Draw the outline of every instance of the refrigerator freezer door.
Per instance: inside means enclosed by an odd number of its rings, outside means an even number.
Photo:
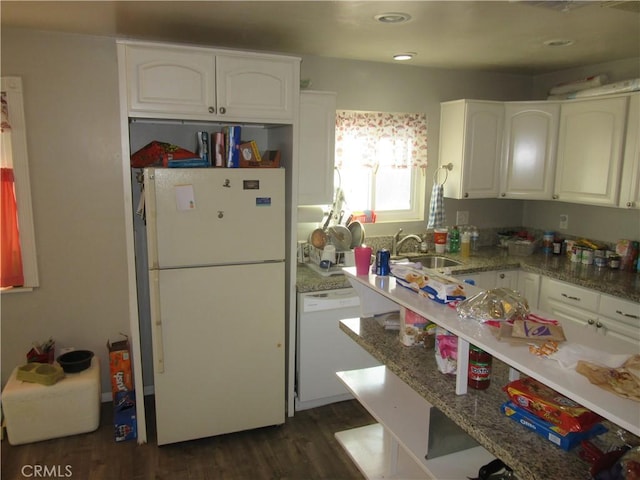
[[[230,266],[161,270],[150,271],[154,357],[154,378],[158,445],[165,444],[283,423],[285,414],[284,262]]]
[[[285,259],[285,173],[283,169],[145,169],[145,198],[147,214],[149,269],[260,262]]]

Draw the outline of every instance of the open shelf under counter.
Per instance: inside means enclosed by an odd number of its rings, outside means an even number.
[[[640,409],[635,401],[617,396],[590,383],[587,378],[572,369],[563,368],[555,361],[531,355],[527,348],[499,341],[487,326],[481,323],[460,318],[455,309],[428,299],[407,288],[398,285],[392,276],[382,278],[375,275],[356,275],[354,267],[342,269],[346,276],[360,295],[364,314],[370,315],[391,310],[393,305],[410,309],[458,336],[459,355],[464,356],[470,342],[519,372],[534,378],[636,436],[640,435]],[[613,337],[587,331],[582,327],[572,322],[563,322],[562,326],[568,343],[577,343],[610,354],[638,354],[638,349],[626,342],[620,342]],[[466,363],[463,359],[458,365],[456,393],[465,393],[466,379]],[[464,286],[470,294],[480,291],[473,286]],[[538,312],[543,317],[552,318],[548,313]]]
[[[426,460],[425,456],[428,449],[431,404],[384,366],[370,368],[336,373],[351,392],[379,423],[342,432],[336,433],[336,437],[362,472],[367,478],[428,479],[462,479],[476,476],[480,467],[495,458],[481,445]]]
[[[437,366],[434,349],[421,346],[406,347],[400,341],[398,331],[385,330],[374,317],[344,319],[340,321],[340,329],[379,361],[427,404],[434,406],[474,439],[494,457],[499,458],[512,468],[518,479],[545,480],[560,478],[589,478],[589,464],[579,457],[577,448],[568,452],[559,448],[549,441],[502,414],[500,407],[508,398],[502,387],[509,382],[509,366],[494,357],[489,388],[485,390],[470,390],[464,395],[456,395],[456,380],[453,376],[440,373]],[[619,428],[605,420],[609,432],[598,437],[602,445],[620,444],[616,433]],[[400,421],[417,422],[413,412],[399,411],[407,417]],[[392,401],[386,408],[381,401],[380,412],[393,405]],[[411,444],[411,438],[403,439],[402,443]],[[374,418],[380,423],[379,414],[373,414]],[[396,434],[403,429],[394,426]],[[378,404],[370,402],[369,406]]]

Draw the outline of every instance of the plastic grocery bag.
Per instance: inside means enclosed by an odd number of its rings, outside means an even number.
[[[489,321],[498,321],[521,320],[526,318],[530,311],[527,300],[516,291],[506,288],[497,288],[481,292],[459,303],[457,307],[457,311],[460,317],[475,320],[483,323]]]

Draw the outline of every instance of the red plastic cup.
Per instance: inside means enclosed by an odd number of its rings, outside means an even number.
[[[369,274],[371,259],[372,252],[372,248],[364,246],[354,247],[354,255],[355,259],[356,271],[357,275],[367,275]]]

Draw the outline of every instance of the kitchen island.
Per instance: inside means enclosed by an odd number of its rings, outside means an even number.
[[[428,404],[435,406],[465,431],[492,455],[499,458],[511,467],[519,479],[588,478],[589,465],[578,457],[576,451],[565,452],[500,413],[500,405],[508,399],[501,389],[513,376],[512,367],[541,381],[606,418],[605,426],[610,430],[602,439],[606,445],[618,443],[615,433],[621,427],[637,435],[640,431],[640,410],[636,402],[620,398],[591,385],[585,378],[573,371],[563,370],[552,361],[531,356],[526,347],[513,347],[498,342],[485,325],[470,321],[461,321],[454,309],[419,296],[410,290],[396,285],[393,277],[355,276],[355,268],[346,268],[345,274],[355,288],[360,291],[363,305],[368,305],[371,313],[381,313],[393,306],[409,308],[449,330],[459,336],[459,352],[465,352],[469,341],[495,356],[491,385],[488,390],[461,392],[460,375],[456,378],[441,374],[437,368],[433,351],[420,347],[405,347],[400,343],[397,332],[384,330],[374,318],[347,319],[341,322],[340,328],[361,346],[384,364],[384,368],[397,377]],[[593,345],[613,353],[620,353],[620,346],[600,336],[593,338]],[[565,329],[569,342],[574,337],[574,327],[568,325]],[[626,432],[628,442],[637,443],[640,439]],[[425,427],[416,422],[416,429]]]

